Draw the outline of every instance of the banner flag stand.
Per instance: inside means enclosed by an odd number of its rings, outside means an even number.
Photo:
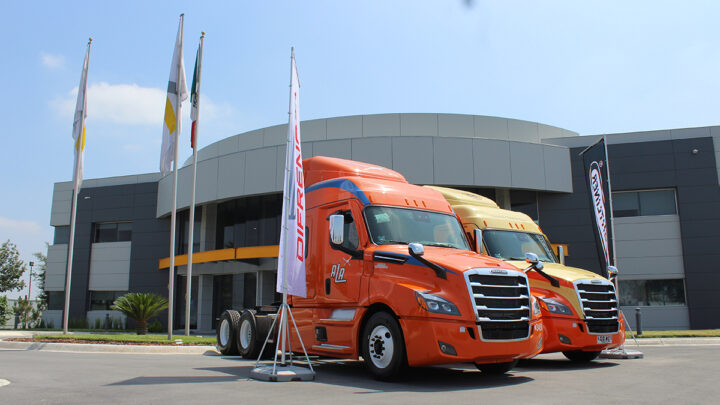
[[[605,137],[603,136],[596,142],[588,147],[580,153],[583,159],[584,175],[591,201],[592,222],[601,266],[602,276],[608,278],[614,285],[618,312],[622,317],[628,329],[632,330],[620,307],[620,297],[617,278],[615,236],[609,162]],[[625,349],[624,344],[614,349],[604,349],[598,357],[612,359],[636,359],[645,357],[641,351]]]
[[[278,281],[277,290],[283,294],[282,303],[273,321],[254,367],[250,374],[253,379],[276,382],[299,381],[314,381],[315,374],[287,299],[288,292],[298,296],[306,297],[306,285],[304,256],[302,251],[298,251],[298,246],[304,250],[305,242],[305,232],[297,232],[297,224],[305,224],[303,171],[300,135],[299,102],[299,81],[295,62],[294,49],[291,48],[291,70],[288,133],[286,152],[285,179],[284,184],[281,235],[278,262]],[[294,364],[290,338],[291,333],[288,320],[291,320],[307,362],[308,368]],[[279,328],[272,365],[259,366],[260,360],[277,324]],[[293,277],[288,285],[288,276],[290,272]],[[278,354],[280,350],[280,361],[278,364]],[[290,224],[296,225],[290,229]]]

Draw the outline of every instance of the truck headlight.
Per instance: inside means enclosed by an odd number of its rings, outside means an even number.
[[[550,298],[540,298],[543,302],[548,311],[548,312],[558,314],[568,315],[572,315],[571,309],[567,306],[554,299]]]
[[[541,308],[539,303],[537,299],[533,296],[531,296],[533,313],[533,317],[542,315],[541,314]]]
[[[421,292],[415,291],[415,295],[419,306],[431,313],[435,313],[460,316],[460,313],[456,305],[445,299],[436,295],[425,292]]]

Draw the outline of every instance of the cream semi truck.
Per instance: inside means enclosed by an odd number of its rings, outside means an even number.
[[[543,264],[542,269],[528,272],[532,294],[539,299],[543,314],[544,336],[544,345],[542,353],[561,352],[572,361],[590,361],[596,358],[603,349],[618,347],[624,343],[624,320],[619,310],[615,289],[613,283],[595,273],[583,269],[566,266],[558,259],[550,243],[539,227],[528,215],[500,208],[493,200],[470,192],[435,186],[426,186],[441,193],[449,202],[463,225],[466,234],[476,247],[488,255],[505,261],[520,269],[527,268],[526,253],[535,254]]]

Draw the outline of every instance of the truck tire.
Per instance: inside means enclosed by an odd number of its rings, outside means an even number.
[[[475,363],[476,367],[485,374],[498,375],[504,374],[508,372],[514,368],[518,362],[518,360],[514,360],[510,362],[497,363],[481,364]]]
[[[260,336],[258,332],[257,322],[254,313],[248,310],[245,310],[240,317],[237,337],[236,341],[238,353],[244,358],[249,359],[257,359],[261,348],[264,342],[264,337]]]
[[[375,377],[381,380],[389,380],[396,379],[407,366],[406,353],[403,335],[400,327],[396,319],[391,315],[385,312],[377,312],[370,317],[364,328],[361,343],[361,352],[366,366]]]
[[[601,351],[585,351],[578,350],[574,351],[567,351],[563,352],[566,358],[574,362],[588,362],[592,361],[598,357]]]
[[[226,310],[221,315],[216,332],[216,338],[217,342],[216,347],[219,352],[224,355],[237,355],[236,340],[236,336],[239,329],[240,314],[234,310]]]

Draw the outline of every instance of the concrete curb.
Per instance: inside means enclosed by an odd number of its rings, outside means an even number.
[[[663,346],[686,345],[720,345],[720,337],[697,337],[693,338],[637,338],[637,344],[641,346]],[[629,348],[638,346],[632,338],[626,339],[624,346]]]
[[[157,354],[172,354],[219,355],[214,346],[183,346],[161,345],[124,345],[102,344],[70,343],[20,342],[16,342],[0,340],[0,349],[6,349],[28,351],[78,352],[116,353]]]

